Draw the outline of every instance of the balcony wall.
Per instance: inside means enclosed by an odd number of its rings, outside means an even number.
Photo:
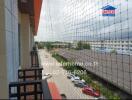
[[[17,70],[19,66],[19,57],[18,40],[18,22],[17,5],[17,0],[0,0],[0,91],[0,99],[8,98],[8,83],[12,81],[16,81],[17,79]]]
[[[32,34],[30,24],[30,18],[28,14],[25,14],[21,13],[20,16],[20,21],[21,19],[20,26],[20,33],[21,47],[21,67],[23,68],[32,66],[31,65],[30,55],[31,47],[32,43],[31,42],[33,37]]]
[[[36,16],[35,19],[37,19],[35,23],[37,23],[34,28],[33,21],[30,19],[34,17],[34,15],[30,15],[27,13],[19,13],[18,8],[18,1],[20,0],[0,0],[0,91],[0,99],[8,99],[8,86],[9,82],[16,81],[18,80],[17,74],[18,75],[17,71],[20,66],[25,67],[31,67],[31,65],[30,52],[33,46],[34,40],[34,36],[37,31],[34,34],[34,30],[37,30],[39,22],[40,11],[41,7],[40,8],[41,2],[38,3],[36,7],[40,6],[39,7],[39,9],[35,15]],[[42,0],[39,0],[40,1]],[[34,13],[34,10],[33,11]]]

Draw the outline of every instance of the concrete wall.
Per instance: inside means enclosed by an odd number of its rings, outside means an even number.
[[[30,23],[30,19],[28,14],[22,14],[21,12],[20,17],[20,22],[21,20],[20,25],[21,34],[20,32],[21,45],[21,67],[24,68],[29,68],[31,65],[30,55],[31,47],[31,35],[32,31],[31,33]]]
[[[8,83],[12,81],[16,81],[17,79],[17,72],[19,65],[19,59],[18,38],[18,23],[17,4],[17,0],[0,0],[0,98],[8,98]]]
[[[30,36],[30,48],[32,51],[32,48],[34,44],[34,39],[33,30],[31,26],[30,29],[30,33],[31,31]]]
[[[8,88],[9,82],[17,81],[18,79],[17,77],[18,73],[18,69],[21,65],[22,69],[24,67],[31,67],[30,52],[32,48],[34,39],[33,33],[30,24],[30,19],[28,14],[24,14],[20,13],[18,15],[18,0],[0,0],[0,99],[8,99],[9,96],[8,91],[9,91]],[[20,26],[20,32],[18,29],[18,23]],[[21,64],[20,66],[19,58],[21,58]],[[19,50],[21,51],[20,54],[22,55],[19,55]]]
[[[5,0],[5,22],[6,38],[6,45],[7,61],[8,71],[9,73],[8,77],[9,81],[16,81],[17,79],[17,70],[19,66],[19,55],[18,40],[18,7],[17,0]]]
[[[2,0],[0,0],[0,90],[3,90],[1,91],[0,92],[0,98],[6,98],[8,94],[6,93],[8,93],[7,90],[8,90],[7,83],[7,69],[6,65],[7,67],[6,62],[6,48],[5,43],[6,45],[5,36],[6,38],[5,34],[6,36],[5,31],[5,26],[4,28],[5,22],[4,23],[5,18],[3,17],[5,17],[4,13],[5,15],[4,10],[4,1]]]

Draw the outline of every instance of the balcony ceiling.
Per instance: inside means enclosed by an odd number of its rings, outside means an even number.
[[[34,0],[18,0],[18,6],[21,13],[26,13],[30,15],[30,16],[34,16]]]
[[[37,35],[37,32],[39,23],[41,8],[42,4],[42,0],[18,0],[18,6],[19,10],[21,13],[25,13],[30,15],[31,26],[33,26],[34,35]]]

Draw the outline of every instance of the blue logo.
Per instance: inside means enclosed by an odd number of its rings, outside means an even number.
[[[102,16],[115,16],[115,12],[116,8],[112,6],[108,5],[102,8]]]

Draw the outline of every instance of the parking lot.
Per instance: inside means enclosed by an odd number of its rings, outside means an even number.
[[[59,91],[60,91],[60,94],[65,94],[68,100],[69,99],[93,99],[95,98],[88,95],[86,95],[82,93],[82,89],[80,88],[75,87],[73,83],[72,83],[70,79],[67,78],[66,70],[64,70],[60,64],[53,58],[51,56],[51,54],[50,54],[44,50],[40,50],[39,53],[42,65],[43,65],[44,71],[43,69],[43,78],[46,78],[46,76],[44,76],[44,74],[50,74],[50,78],[49,76],[47,80],[51,82],[51,81],[56,83],[57,86]]]

